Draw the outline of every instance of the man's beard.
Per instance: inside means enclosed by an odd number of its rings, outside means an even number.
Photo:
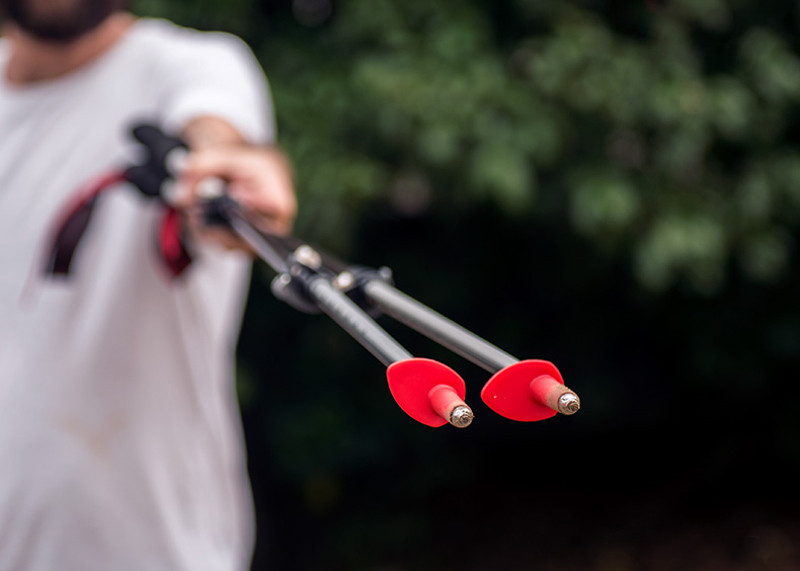
[[[62,2],[62,7],[54,6],[52,0],[39,0],[38,7],[33,6],[37,0],[0,0],[0,14],[28,34],[40,40],[55,43],[67,43],[76,39],[95,29],[113,13],[125,7],[127,0],[77,0]]]

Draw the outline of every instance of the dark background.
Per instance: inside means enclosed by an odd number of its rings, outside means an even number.
[[[135,10],[200,28],[226,30],[244,37],[259,58],[272,84],[282,145],[294,161],[301,207],[296,233],[349,261],[392,268],[399,288],[520,358],[550,359],[583,401],[578,415],[518,424],[497,416],[479,400],[488,373],[388,319],[380,322],[415,355],[439,359],[462,373],[476,418],[468,429],[428,428],[410,419],[393,403],[381,364],[325,317],[300,314],[271,297],[269,269],[257,267],[240,343],[239,384],[259,526],[253,570],[597,569],[800,570],[800,514],[798,510],[800,319],[796,244],[800,206],[798,3],[781,1],[701,0],[634,2],[503,0],[139,0]]]

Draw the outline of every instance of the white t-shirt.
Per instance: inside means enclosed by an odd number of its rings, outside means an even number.
[[[176,281],[168,280],[156,254],[155,236],[160,207],[126,184],[101,198],[67,279],[45,280],[40,275],[46,237],[57,213],[81,184],[113,167],[127,164],[135,150],[128,128],[142,118],[175,130],[197,116],[212,115],[226,119],[253,142],[268,142],[274,135],[271,101],[263,73],[244,43],[228,35],[195,32],[158,20],[138,20],[120,42],[96,62],[64,78],[19,88],[0,81],[0,571],[85,571],[236,570],[248,568],[253,539],[253,517],[238,410],[232,381],[234,349],[251,265],[245,257],[204,245],[186,274]],[[0,71],[5,67],[10,47],[0,39]]]

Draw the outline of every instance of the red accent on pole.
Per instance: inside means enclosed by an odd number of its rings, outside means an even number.
[[[453,409],[459,406],[465,405],[464,401],[450,385],[444,384],[438,384],[429,391],[428,396],[429,401],[432,408],[438,415],[446,420],[450,418]]]
[[[530,384],[530,391],[535,401],[552,409],[557,409],[557,399],[561,394],[561,390],[565,383],[558,381],[550,375],[545,374],[533,379]]]
[[[174,278],[180,276],[192,262],[192,258],[187,249],[183,237],[183,227],[181,215],[177,210],[171,207],[167,207],[166,211],[159,230],[159,252],[162,260],[170,272],[170,276]]]
[[[403,411],[416,420],[429,426],[438,427],[448,423],[450,414],[455,406],[462,405],[466,390],[464,381],[455,371],[443,364],[430,359],[413,358],[392,363],[387,369],[387,376],[390,392]]]
[[[494,375],[486,384],[481,393],[482,400],[495,412],[509,419],[520,421],[537,421],[553,417],[558,413],[548,405],[552,400],[553,394],[562,392],[564,383],[561,374],[551,362],[542,360],[523,360],[504,368]]]

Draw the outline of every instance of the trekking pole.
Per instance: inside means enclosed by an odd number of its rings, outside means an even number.
[[[566,387],[558,369],[549,361],[532,359],[521,361],[394,287],[389,281],[389,272],[356,267],[346,268],[339,262],[324,259],[309,245],[301,245],[295,250],[303,259],[312,259],[316,268],[325,265],[328,272],[339,272],[329,280],[333,291],[346,291],[351,297],[362,298],[383,312],[481,367],[494,374],[481,391],[481,396],[487,406],[502,416],[519,421],[535,421],[549,418],[559,413],[566,415],[576,414],[580,407],[580,399],[574,391]],[[232,201],[219,198],[215,208],[229,210],[224,215],[232,228],[256,250],[263,249],[265,244],[275,248],[287,248],[286,239],[258,232],[247,221],[247,214]],[[283,273],[285,283],[286,269],[274,267],[276,271]],[[340,294],[349,301],[348,295]]]
[[[295,239],[280,237],[259,231],[244,209],[224,193],[225,183],[216,179],[201,181],[200,196],[204,203],[206,223],[210,225],[223,223],[249,245],[278,275],[273,282],[273,291],[280,298],[301,310],[309,311],[311,305],[323,311],[363,346],[387,368],[387,379],[391,393],[402,410],[421,423],[436,427],[449,423],[460,428],[471,425],[474,413],[464,401],[466,389],[463,379],[449,367],[432,359],[415,358],[374,321],[368,314],[335,285],[335,275],[323,263],[323,257],[314,248]]]
[[[288,249],[287,240],[295,240],[296,255],[303,259],[313,259],[315,268],[326,267],[332,292],[347,291],[350,297],[361,298],[388,315],[494,374],[481,390],[481,398],[489,408],[507,418],[519,421],[536,421],[549,418],[557,414],[572,415],[580,409],[580,400],[576,393],[565,386],[562,376],[553,363],[536,359],[520,360],[399,290],[391,284],[388,272],[348,266],[324,257],[310,246],[298,242],[296,238],[284,238],[257,231],[241,207],[224,195],[223,186],[209,181],[205,193],[211,213],[210,224],[215,216],[222,219],[256,251]],[[288,288],[282,291],[275,284],[290,285],[293,273],[287,273],[285,267],[276,264],[272,267],[280,275],[273,283],[273,291],[277,296],[302,309],[302,300]],[[261,254],[262,259],[268,260],[276,256],[266,252]],[[348,295],[338,294],[352,304]]]
[[[430,426],[440,426],[448,422],[459,427],[469,426],[474,412],[465,404],[465,382],[452,369],[434,360],[415,358],[372,319],[370,310],[382,311],[494,374],[480,393],[484,402],[494,411],[513,420],[534,421],[551,417],[558,413],[572,415],[581,407],[577,395],[565,386],[560,373],[552,363],[542,360],[519,360],[395,288],[388,269],[373,270],[342,264],[295,238],[272,235],[261,230],[248,212],[226,194],[226,182],[220,179],[210,178],[200,182],[199,192],[207,225],[225,225],[278,274],[272,283],[273,294],[296,308],[311,313],[323,311],[360,343],[386,367],[390,391],[402,409],[413,418]],[[189,150],[183,142],[150,125],[140,125],[133,129],[133,136],[149,151],[146,161],[113,173],[93,185],[67,210],[53,233],[52,248],[44,268],[48,275],[68,275],[74,254],[88,225],[99,196],[118,182],[129,181],[146,197],[162,202],[165,211],[158,234],[162,260],[175,279],[192,264],[192,257],[183,240],[182,217],[170,201],[170,188]]]

